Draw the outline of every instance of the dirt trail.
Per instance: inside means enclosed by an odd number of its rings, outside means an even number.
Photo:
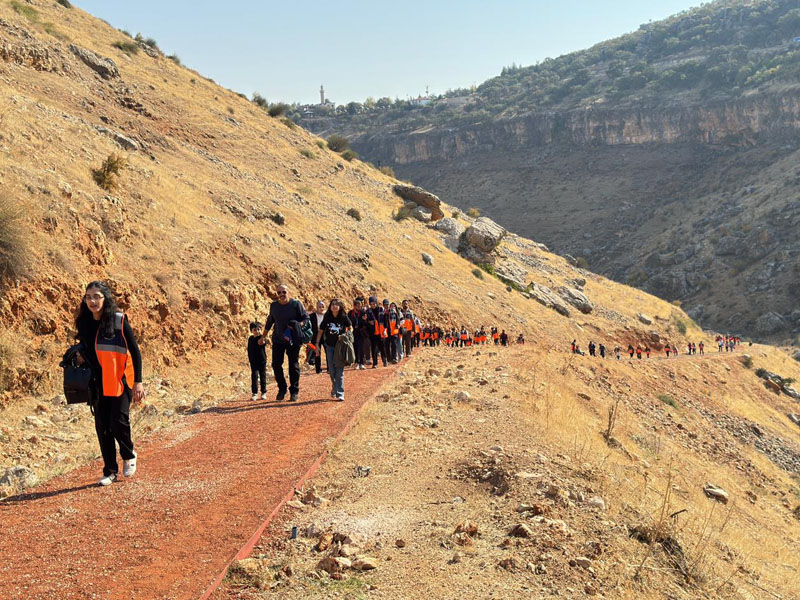
[[[102,469],[97,462],[55,479],[35,491],[0,503],[0,588],[4,599],[179,599],[198,598],[280,501],[357,411],[393,372],[392,368],[346,373],[347,400],[342,404],[329,399],[330,380],[325,374],[305,376],[301,381],[301,401],[295,404],[234,400],[204,412],[139,447],[140,469],[135,478],[122,480],[105,489],[94,485]]]

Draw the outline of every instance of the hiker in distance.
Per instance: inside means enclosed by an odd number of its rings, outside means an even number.
[[[320,341],[323,337],[327,369],[332,383],[331,397],[344,402],[344,365],[335,360],[335,351],[340,336],[352,328],[352,324],[346,313],[345,305],[338,299],[332,299],[322,321],[315,339],[315,347],[320,348]]]
[[[278,299],[270,304],[270,312],[262,335],[266,336],[273,328],[272,343],[272,357],[271,362],[274,376],[278,389],[276,400],[280,402],[285,398],[287,390],[287,384],[283,368],[284,357],[288,357],[290,402],[298,400],[300,374],[299,355],[302,344],[302,335],[299,324],[309,318],[301,303],[297,299],[290,298],[288,286],[280,285],[277,289]]]
[[[142,361],[140,351],[128,319],[119,309],[108,286],[99,280],[87,285],[75,319],[76,337],[82,346],[77,356],[78,364],[88,363],[93,372],[92,395],[96,431],[104,463],[103,476],[98,483],[102,486],[108,486],[118,478],[118,469],[116,444],[123,461],[123,475],[128,478],[136,473],[136,455],[131,437],[130,416],[130,404],[144,399],[145,391],[142,382]]]

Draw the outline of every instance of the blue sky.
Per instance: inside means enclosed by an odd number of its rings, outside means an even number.
[[[637,29],[640,24],[663,18],[699,4],[699,0],[458,0],[407,0],[400,2],[354,0],[300,1],[243,0],[224,2],[217,0],[73,0],[74,4],[121,29],[155,38],[164,52],[178,54],[182,62],[231,89],[250,95],[257,90],[270,101],[317,102],[320,83],[325,85],[327,97],[338,103],[384,96],[404,98],[424,93],[428,85],[432,94],[479,83],[498,74],[505,64],[529,65],[547,57],[555,57]]]

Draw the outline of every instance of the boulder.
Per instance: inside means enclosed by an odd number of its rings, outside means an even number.
[[[418,206],[411,211],[411,216],[417,220],[426,223],[431,222],[432,218],[432,212],[424,206]]]
[[[522,288],[526,286],[525,282],[528,274],[524,269],[515,263],[507,262],[506,263],[495,265],[495,274],[505,280],[511,282]]]
[[[786,327],[786,323],[782,316],[772,310],[761,315],[756,319],[755,326],[757,332],[762,335],[770,335],[775,333]]]
[[[470,246],[485,254],[490,253],[495,250],[502,240],[506,233],[506,230],[492,220],[485,217],[480,217],[472,223],[465,233],[465,241]]]
[[[551,308],[563,316],[570,317],[570,310],[564,301],[547,287],[535,283],[531,283],[530,288],[530,294],[533,299],[548,308]]]
[[[777,394],[780,394],[782,390],[782,386],[777,382],[770,379],[765,380],[765,386],[773,391]]]
[[[7,486],[14,489],[18,489],[22,490],[33,487],[38,484],[38,478],[34,472],[29,468],[24,466],[18,465],[7,469],[4,475],[0,479],[0,486]]]
[[[397,184],[393,186],[393,192],[405,200],[413,202],[428,209],[431,213],[431,221],[438,221],[445,217],[441,209],[441,201],[437,196],[417,186]]]
[[[352,564],[352,568],[356,570],[361,571],[373,570],[377,568],[378,562],[376,558],[367,556],[365,556],[355,560]]]
[[[129,151],[134,152],[139,150],[139,144],[134,140],[120,133],[107,128],[105,127],[99,126],[95,129],[100,133],[109,137],[115,141],[122,148]]]
[[[528,525],[520,523],[514,526],[509,533],[510,536],[524,538],[530,538],[534,537],[533,531]]]
[[[576,266],[579,264],[578,263],[577,259],[573,256],[569,254],[565,254],[564,257],[567,262],[572,266]]]
[[[651,325],[653,321],[650,317],[642,313],[638,313],[637,315],[637,319],[642,323],[646,325]]]
[[[793,355],[793,359],[797,361],[800,361],[800,350],[796,350]]]
[[[794,423],[799,426],[800,426],[800,415],[792,413],[788,413],[788,418]]]
[[[72,44],[70,49],[81,61],[105,79],[112,79],[120,76],[116,63],[111,58],[102,58],[91,51]]]
[[[728,493],[723,489],[715,485],[710,483],[706,483],[703,489],[704,493],[710,498],[714,499],[727,505],[728,499]]]
[[[796,400],[800,400],[800,394],[797,390],[790,386],[784,385],[782,388],[783,393],[787,395]]]
[[[426,253],[422,253],[422,259],[425,264],[429,265],[433,265],[433,258],[430,254]]]
[[[434,224],[434,229],[450,236],[460,236],[465,230],[464,226],[457,220],[453,218],[444,218]]]
[[[579,291],[566,286],[561,286],[558,291],[559,295],[567,302],[577,308],[581,312],[585,314],[591,313],[594,307],[586,295]]]

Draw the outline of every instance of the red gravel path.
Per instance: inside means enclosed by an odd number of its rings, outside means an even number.
[[[123,478],[108,488],[94,486],[102,471],[97,462],[56,479],[28,494],[0,502],[0,597],[4,599],[47,600],[94,599],[197,599],[310,466],[394,369],[380,369],[346,373],[346,403],[330,401],[330,381],[326,374],[305,376],[301,381],[301,399],[297,404],[235,400],[194,416],[138,448],[139,472],[129,480]]]

